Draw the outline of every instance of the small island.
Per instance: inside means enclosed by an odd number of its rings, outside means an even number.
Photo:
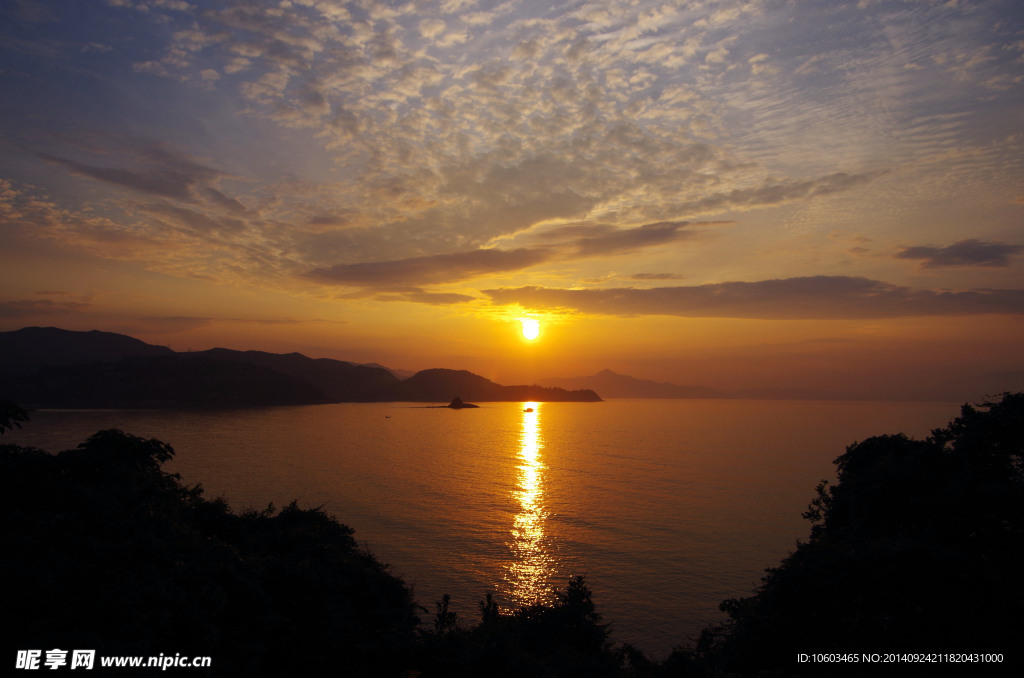
[[[458,395],[445,407],[452,409],[457,409],[478,408],[479,406],[475,404],[469,403],[465,403]]]

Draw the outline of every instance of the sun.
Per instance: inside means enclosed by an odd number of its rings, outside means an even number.
[[[537,319],[531,318],[520,318],[522,335],[526,340],[531,341],[537,339],[540,333],[540,325]]]

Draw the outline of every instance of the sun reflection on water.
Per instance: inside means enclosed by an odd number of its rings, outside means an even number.
[[[534,402],[523,403],[523,409],[517,471],[517,484],[512,493],[518,505],[511,531],[510,549],[512,558],[506,567],[505,580],[507,587],[506,594],[515,605],[527,605],[546,600],[551,595],[549,583],[553,568],[554,560],[544,526],[548,515],[545,509],[545,465],[542,460],[543,440],[539,420],[541,404]]]

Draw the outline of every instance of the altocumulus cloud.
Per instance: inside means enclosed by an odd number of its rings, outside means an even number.
[[[537,287],[503,288],[482,291],[498,304],[520,304],[527,307],[574,309],[587,313],[622,316],[655,315],[764,319],[843,319],[1003,313],[1015,314],[1024,312],[1024,290],[981,289],[958,291],[917,290],[860,277],[830,276],[815,276],[750,282],[731,282],[693,286],[641,288],[571,289]]]
[[[1024,252],[1024,245],[1016,245],[981,241],[976,239],[964,239],[945,247],[923,246],[904,247],[894,256],[901,259],[919,260],[922,266],[929,268],[948,266],[965,266],[1004,267],[1009,265],[1011,256]]]

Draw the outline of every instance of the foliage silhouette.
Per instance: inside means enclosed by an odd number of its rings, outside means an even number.
[[[456,629],[457,619],[457,613],[450,611],[450,606],[451,598],[450,594],[445,593],[440,601],[436,602],[436,615],[434,621],[434,625],[435,633],[442,635],[446,634]]]
[[[13,403],[6,401],[0,401],[0,434],[15,428],[21,428],[21,424],[29,419],[28,413],[24,409]]]
[[[1019,574],[1024,566],[1024,484],[1020,466],[1024,440],[1024,394],[1004,394],[1000,400],[962,408],[961,416],[926,439],[917,441],[901,434],[878,436],[850,446],[837,460],[837,484],[820,483],[805,516],[813,523],[810,539],[766,575],[754,596],[721,604],[729,619],[724,624],[708,629],[699,646],[689,654],[710,674],[754,675],[762,672],[819,674],[822,667],[794,662],[797,652],[937,652],[1008,653],[1019,646],[1024,608],[1024,586]]]
[[[173,449],[164,443],[109,430],[96,433],[75,449],[55,455],[11,445],[0,447],[0,471],[9,482],[0,519],[7,552],[0,561],[0,577],[8,583],[0,632],[7,657],[19,649],[97,649],[100,654],[154,656],[165,652],[212,656],[214,665],[206,675],[229,676],[321,675],[343,671],[355,676],[399,671],[414,642],[418,621],[410,590],[371,555],[357,547],[352,531],[318,509],[300,509],[294,502],[280,511],[231,513],[223,499],[205,500],[200,487],[186,487],[159,467],[173,456]]]
[[[480,603],[481,623],[470,630],[436,623],[434,633],[424,634],[421,653],[417,665],[424,678],[432,676],[535,676],[539,678],[570,676],[624,676],[624,653],[610,644],[608,626],[603,624],[592,599],[592,593],[582,576],[572,578],[564,590],[557,590],[554,604],[526,606],[503,616],[491,593]],[[442,614],[455,616],[444,604],[446,597],[438,605],[438,621]]]
[[[488,592],[483,600],[478,602],[481,614],[481,625],[485,627],[495,624],[501,612],[499,604],[495,601],[492,593]]]

